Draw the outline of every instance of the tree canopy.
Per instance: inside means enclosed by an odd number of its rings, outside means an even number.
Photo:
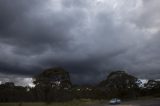
[[[116,96],[120,97],[124,97],[129,96],[133,97],[137,96],[132,94],[135,94],[135,90],[138,88],[138,84],[137,83],[138,79],[135,77],[126,73],[127,72],[119,70],[117,71],[111,72],[107,77],[107,79],[103,81],[98,85],[107,89],[105,89],[111,97],[116,97]]]
[[[24,102],[30,101],[28,102],[36,101],[40,102],[44,101],[45,102],[62,101],[66,101],[74,99],[88,98],[93,99],[102,99],[119,97],[120,98],[134,98],[138,96],[151,96],[149,95],[156,96],[160,96],[160,81],[153,80],[149,80],[144,86],[142,89],[139,85],[139,79],[134,76],[129,74],[124,71],[120,70],[112,72],[108,75],[106,79],[102,81],[97,85],[72,85],[69,74],[66,70],[60,67],[54,67],[56,68],[51,68],[44,70],[40,73],[34,76],[34,81],[35,87],[33,88],[20,86],[16,86],[13,82],[7,82],[0,85],[0,102],[19,102],[26,101]]]
[[[50,68],[45,70],[39,74],[34,77],[34,84],[37,86],[45,86],[58,87],[65,88],[69,88],[71,87],[71,83],[69,73],[62,68],[60,67],[56,67],[54,68]]]

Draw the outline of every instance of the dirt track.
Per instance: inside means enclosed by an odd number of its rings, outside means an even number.
[[[108,102],[101,105],[99,106],[160,106],[160,98],[154,98],[150,99],[146,99],[138,100],[128,101],[124,101],[119,105],[109,105]]]

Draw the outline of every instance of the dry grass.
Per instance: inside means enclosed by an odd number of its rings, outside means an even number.
[[[69,102],[59,103],[52,103],[48,104],[44,103],[0,103],[0,106],[82,106],[87,105],[98,104],[102,102],[102,101],[97,100],[85,99],[82,99],[78,100],[74,100]]]

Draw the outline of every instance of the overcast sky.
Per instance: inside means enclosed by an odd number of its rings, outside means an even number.
[[[103,79],[105,79],[108,73],[114,70],[121,69],[125,70],[129,73],[141,78],[157,79],[160,78],[160,4],[160,0],[0,0],[0,81],[13,81],[17,84],[27,84],[32,81],[29,78],[45,69],[50,67],[61,66],[70,72],[72,82],[77,83],[96,83]]]

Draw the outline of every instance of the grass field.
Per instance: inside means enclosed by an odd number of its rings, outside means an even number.
[[[43,103],[20,103],[22,104],[18,103],[0,103],[0,106],[112,106],[110,105],[109,105],[108,100],[100,100],[102,101],[97,100],[83,99],[80,100],[74,100],[69,102],[61,103],[53,103],[49,104]],[[131,100],[123,101],[122,102],[120,105],[117,106],[160,106],[160,98],[154,98],[146,97],[142,97],[144,98],[139,98],[135,100]]]
[[[103,101],[95,100],[86,99],[83,99],[79,100],[74,100],[69,102],[59,103],[52,103],[48,104],[44,103],[0,103],[0,106],[82,106],[87,105],[98,104],[104,101],[102,100]]]

